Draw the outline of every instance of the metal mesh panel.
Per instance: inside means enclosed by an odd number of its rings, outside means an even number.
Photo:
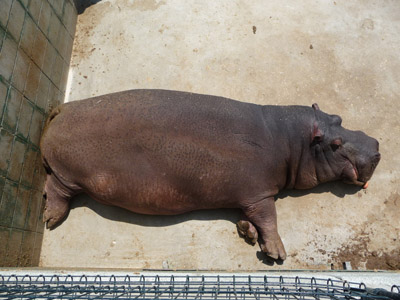
[[[393,286],[391,292],[381,289],[369,289],[363,284],[354,283],[338,280],[311,278],[272,276],[173,276],[150,276],[138,275],[132,276],[128,275],[124,276],[90,276],[54,275],[50,276],[40,275],[35,276],[29,275],[22,276],[18,275],[0,276],[0,299],[161,299],[289,299],[358,299],[363,300],[374,299],[381,300],[400,299],[400,286]]]

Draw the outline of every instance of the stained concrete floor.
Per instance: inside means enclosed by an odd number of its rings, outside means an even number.
[[[400,269],[400,154],[399,150],[400,124],[398,110],[400,91],[400,1],[357,1],[312,1],[284,2],[276,0],[233,1],[155,0],[102,0],[79,16],[70,72],[68,101],[134,88],[162,88],[223,96],[254,103],[287,105],[291,104],[310,105],[316,101],[322,110],[343,116],[343,126],[352,129],[360,129],[379,140],[382,158],[368,189],[363,191],[341,184],[328,184],[309,191],[284,193],[277,201],[279,230],[288,253],[288,259],[281,265],[272,265],[263,259],[258,246],[251,246],[238,237],[235,226],[240,214],[234,210],[204,211],[169,217],[144,216],[96,203],[87,196],[78,196],[66,221],[53,231],[45,230],[40,266],[45,267],[105,267],[150,269],[223,270],[308,269],[340,269],[343,261],[350,261],[353,269]]]

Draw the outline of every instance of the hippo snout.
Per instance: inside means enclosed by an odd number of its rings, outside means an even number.
[[[378,152],[374,152],[367,160],[359,165],[358,170],[358,181],[364,183],[363,188],[367,188],[368,184],[368,180],[369,181],[381,158],[381,154]]]

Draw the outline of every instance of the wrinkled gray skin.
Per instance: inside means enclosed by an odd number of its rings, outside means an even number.
[[[70,198],[82,191],[103,204],[118,206],[139,213],[157,215],[172,215],[199,209],[240,208],[244,214],[244,219],[238,222],[238,231],[254,243],[258,240],[262,251],[274,259],[286,259],[286,253],[278,232],[274,196],[282,189],[309,189],[323,182],[339,180],[365,187],[379,161],[378,142],[360,131],[351,131],[341,127],[341,117],[321,112],[315,103],[313,107],[295,106],[263,106],[241,102],[219,97],[181,92],[160,90],[132,90],[64,104],[56,108],[49,117],[41,141],[41,149],[47,174],[45,189],[46,204],[43,219],[51,229],[64,218],[69,210]]]

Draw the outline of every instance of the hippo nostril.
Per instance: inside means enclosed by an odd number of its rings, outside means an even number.
[[[381,155],[382,154],[378,153],[374,155],[375,160],[378,161],[380,160],[381,156]]]

